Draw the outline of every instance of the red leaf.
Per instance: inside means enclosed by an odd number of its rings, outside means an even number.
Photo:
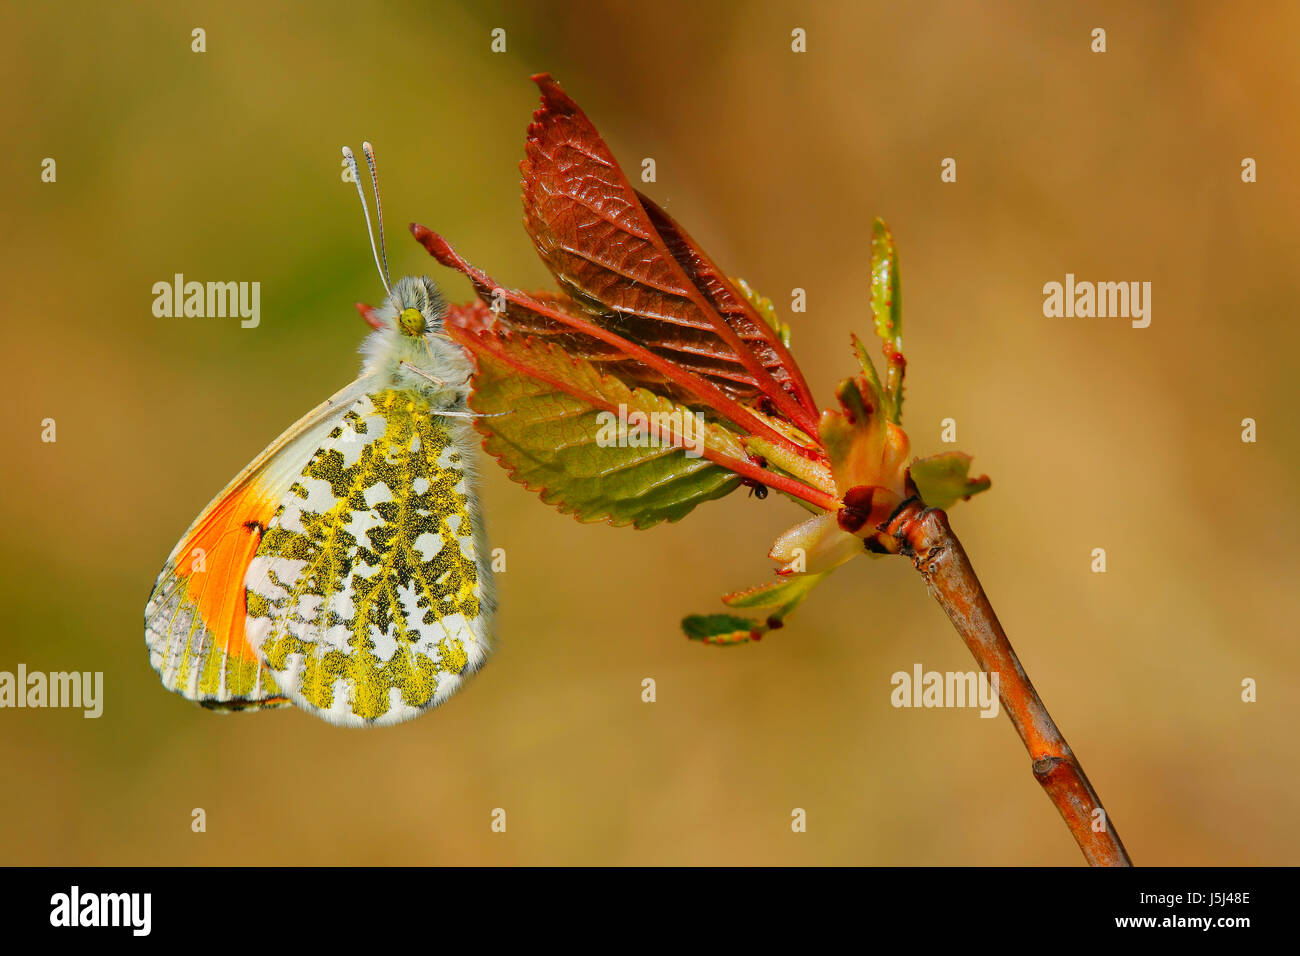
[[[484,281],[475,280],[475,272],[439,236],[425,243],[431,253],[442,263],[463,272],[474,282],[482,299],[465,306],[450,306],[446,324],[476,329],[492,324],[494,315],[486,300],[501,311],[494,316],[497,323],[511,330],[554,342],[569,354],[589,361],[605,372],[631,385],[647,387],[663,396],[690,406],[707,406],[695,392],[672,381],[668,376],[630,356],[617,345],[577,330],[574,325],[553,318],[557,312],[583,325],[591,324],[593,316],[563,295],[545,291],[528,292],[518,301],[503,295],[496,297],[495,286],[488,288]],[[425,232],[416,234],[423,242]]]
[[[594,317],[566,300],[551,296],[548,301],[500,286],[489,276],[468,263],[440,236],[420,224],[411,224],[411,232],[433,257],[445,266],[458,270],[470,279],[483,302],[501,302],[500,320],[504,326],[533,334],[540,328],[556,335],[566,328],[581,336],[585,352],[592,340],[602,348],[613,348],[612,358],[622,355],[650,369],[700,403],[716,411],[750,434],[784,446],[805,459],[824,458],[820,448],[801,445],[762,420],[706,377],[694,374],[668,359],[597,324]],[[463,306],[449,312],[446,320],[449,333],[460,323],[471,332],[481,332],[491,324],[491,312],[481,302],[477,307]],[[470,337],[460,343],[472,349],[479,343]]]
[[[661,209],[647,210],[588,117],[547,74],[533,77],[542,91],[542,104],[529,127],[525,161],[521,164],[525,223],[541,256],[563,289],[602,326],[711,382],[734,397],[750,400],[764,394],[790,422],[812,435],[816,431],[816,408],[800,373],[781,344],[717,268]]]
[[[804,430],[816,427],[816,404],[798,366],[773,328],[762,319],[749,301],[671,216],[648,197],[638,191],[637,195],[652,222],[664,240],[667,248],[688,276],[713,307],[796,402],[794,423]]]
[[[357,302],[355,306],[362,318],[374,329],[381,329],[384,327],[379,315],[378,309],[365,303]]]

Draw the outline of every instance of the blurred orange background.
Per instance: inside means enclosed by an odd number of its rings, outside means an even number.
[[[730,273],[747,277],[793,324],[795,353],[822,403],[853,366],[848,335],[866,332],[870,217],[885,216],[900,246],[909,375],[904,417],[916,454],[965,449],[994,488],[953,510],[953,521],[1019,653],[1139,864],[1300,864],[1297,611],[1296,244],[1300,8],[1290,4],[1053,5],[1037,3],[282,4],[48,4],[0,13],[6,251],[0,261],[8,371],[3,428],[0,669],[104,671],[105,713],[96,721],[69,710],[0,710],[0,862],[70,864],[1080,864],[1081,858],[1008,723],[964,710],[896,710],[889,705],[893,671],[972,669],[969,654],[905,560],[855,561],[828,580],[782,630],[757,645],[715,650],[683,639],[682,615],[722,610],[719,594],[767,579],[770,540],[803,513],[778,496],[708,503],[678,525],[645,531],[578,525],[484,464],[483,497],[493,544],[506,549],[497,655],[463,692],[433,714],[391,730],[343,731],[295,710],[221,717],[163,690],[143,648],[142,609],[163,560],[199,508],[278,432],[354,375],[363,327],[351,304],[381,297],[352,185],[340,181],[339,146],[371,139],[380,155],[393,273],[428,272],[458,301],[469,284],[435,265],[403,229],[415,219],[446,235],[469,260],[521,288],[552,284],[520,226],[517,165],[536,96],[528,75],[549,70],[588,112],[632,176],[652,156],[658,181],[646,187]],[[1152,282],[1152,323],[1043,317],[1042,286],[1070,272],[1081,279]],[[151,285],[180,272],[190,279],[261,281],[261,321],[154,318]],[[957,446],[940,443],[940,421],[957,420]],[[807,289],[808,312],[790,315],[793,288]],[[1092,28],[1107,29],[1107,53],[1090,52]],[[57,183],[40,182],[42,158],[57,159]],[[957,183],[940,182],[942,158],[957,159]],[[1257,159],[1258,183],[1241,182],[1242,158]],[[1258,421],[1258,443],[1240,441],[1244,417]],[[206,29],[207,53],[190,52],[192,28]],[[792,28],[807,30],[807,53],[790,51]],[[808,832],[791,833],[793,808],[807,810]],[[1107,549],[1107,573],[1090,572],[1095,547]],[[57,420],[57,443],[40,442],[45,417]],[[644,677],[657,680],[657,703],[641,702]],[[506,30],[507,52],[490,52],[492,29]],[[194,807],[207,811],[207,832],[190,832]],[[1258,702],[1240,701],[1246,677],[1258,681]],[[489,829],[496,807],[507,810],[507,833]]]

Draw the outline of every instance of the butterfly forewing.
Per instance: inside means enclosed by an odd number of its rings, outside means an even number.
[[[303,417],[267,448],[206,507],[173,550],[155,584],[145,611],[146,639],[152,663],[166,687],[209,708],[225,710],[249,710],[288,704],[269,670],[263,666],[245,637],[246,610],[243,580],[265,529],[280,501],[311,456],[359,394],[371,386],[361,380],[349,386]]]
[[[382,390],[357,398],[289,487],[266,528],[246,576],[250,642],[283,690],[297,705],[333,722],[356,725],[393,723],[413,717],[448,697],[486,660],[492,599],[482,539],[476,527],[477,513],[455,429],[464,428],[436,415],[422,398],[408,391]]]

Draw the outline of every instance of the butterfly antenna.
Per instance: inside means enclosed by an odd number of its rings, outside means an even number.
[[[391,295],[391,287],[383,265],[376,245],[367,203],[360,180],[358,167],[352,151],[349,147],[345,146],[341,148],[343,157],[349,168],[361,202],[376,266],[386,291]]]
[[[363,142],[362,147],[366,158],[376,205],[376,215],[379,237],[379,251],[382,263],[386,287],[392,285],[386,257],[386,249],[380,190],[378,185],[377,166],[373,146],[368,142]]]

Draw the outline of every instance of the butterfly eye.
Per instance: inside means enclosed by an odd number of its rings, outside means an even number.
[[[405,308],[398,316],[397,323],[399,330],[404,334],[411,336],[422,335],[427,329],[427,323],[422,313],[417,308]]]

